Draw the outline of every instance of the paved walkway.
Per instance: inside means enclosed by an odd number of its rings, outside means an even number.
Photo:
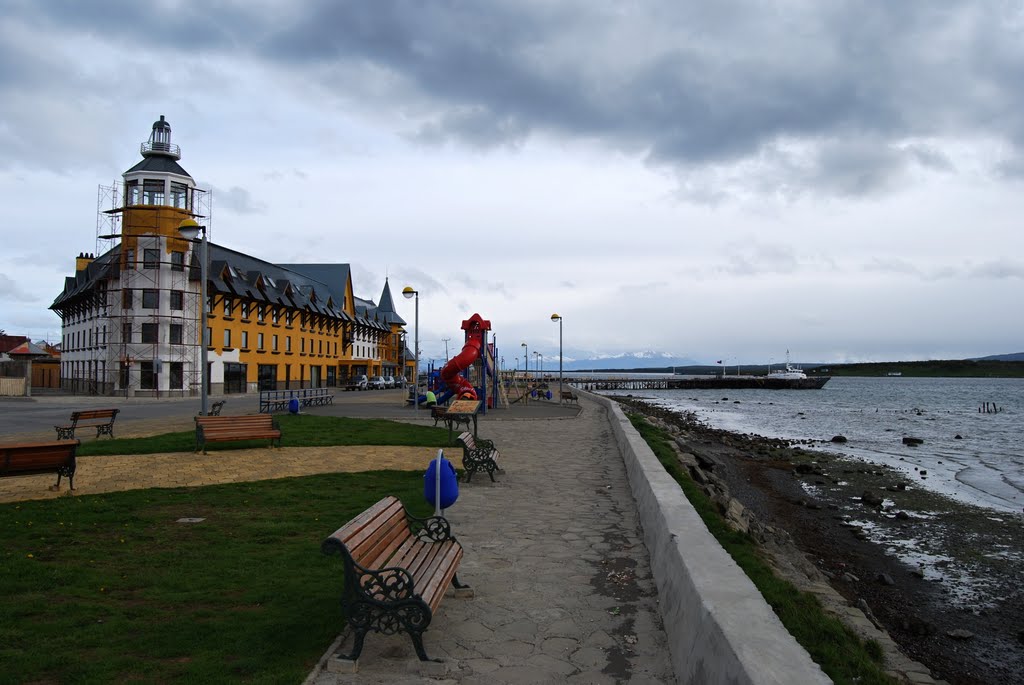
[[[421,667],[407,636],[368,635],[357,674],[315,673],[309,681],[318,685],[341,683],[422,683],[426,677],[467,684],[532,683],[670,683],[674,681],[651,572],[625,470],[603,409],[589,401],[574,420],[489,421],[480,424],[480,436],[495,440],[506,472],[495,485],[477,475],[471,484],[461,484],[459,501],[446,513],[466,551],[459,577],[475,589],[473,599],[446,597],[424,638],[428,656],[445,659],[445,668]]]

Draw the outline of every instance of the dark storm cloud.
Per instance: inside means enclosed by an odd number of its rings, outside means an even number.
[[[19,24],[61,35],[92,35],[138,50],[157,50],[195,56],[227,54],[305,81],[315,81],[335,97],[404,129],[412,139],[430,142],[456,141],[476,146],[515,145],[536,134],[595,141],[685,173],[705,165],[757,161],[761,167],[752,183],[768,190],[812,188],[839,195],[873,194],[897,188],[913,165],[940,171],[951,169],[949,155],[926,140],[990,138],[1007,145],[1008,159],[994,161],[1007,176],[1018,173],[1024,140],[1019,83],[1023,82],[1021,11],[1009,5],[908,0],[897,2],[767,3],[733,0],[713,3],[651,2],[639,5],[591,2],[410,2],[406,0],[287,2],[140,3],[56,1],[15,3]],[[10,59],[0,70],[0,93],[36,77],[60,80],[44,58],[2,49]]]

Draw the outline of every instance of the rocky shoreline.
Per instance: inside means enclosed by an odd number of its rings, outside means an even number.
[[[808,444],[718,430],[701,423],[694,415],[673,412],[633,398],[616,397],[629,409],[644,414],[672,432],[682,461],[735,527],[746,529],[760,542],[782,574],[802,588],[816,593],[825,605],[864,636],[879,640],[887,654],[887,667],[907,682],[945,681],[954,685],[1024,683],[1024,517],[966,505],[927,490],[891,468],[813,449]]]

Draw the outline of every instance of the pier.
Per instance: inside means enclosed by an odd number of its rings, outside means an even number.
[[[568,376],[565,381],[587,391],[620,390],[682,390],[705,389],[713,390],[722,389],[820,389],[830,380],[829,376],[810,377],[798,379],[787,379],[746,375],[732,376],[728,375],[722,376],[714,376],[642,377],[615,377],[595,378],[591,376],[581,377]]]

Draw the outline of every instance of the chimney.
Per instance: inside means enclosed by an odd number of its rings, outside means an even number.
[[[94,259],[94,255],[91,253],[80,253],[76,259],[76,271],[83,271]]]

